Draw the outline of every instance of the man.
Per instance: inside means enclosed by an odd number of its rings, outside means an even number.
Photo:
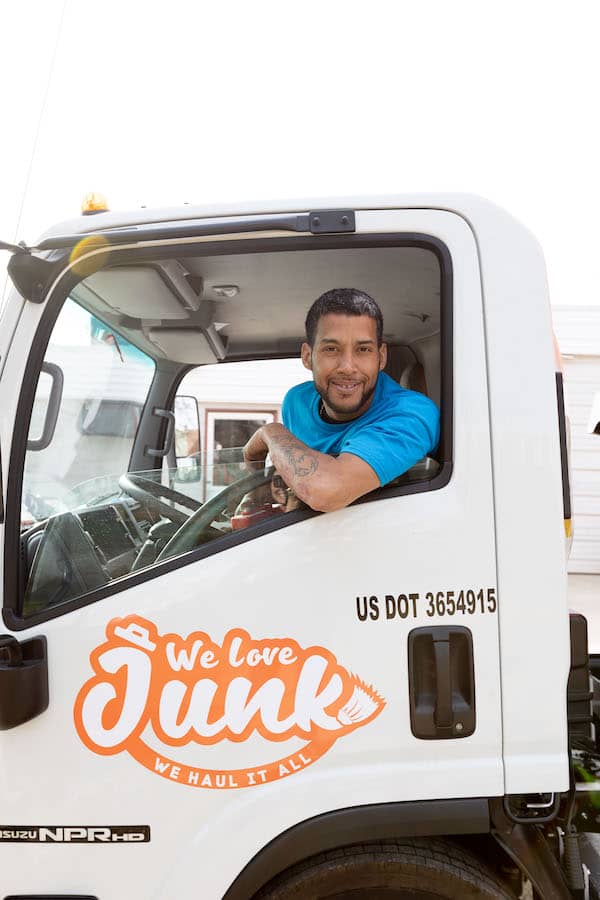
[[[278,472],[297,497],[313,509],[326,512],[343,508],[359,497],[393,480],[434,449],[439,439],[439,415],[435,404],[424,395],[402,388],[383,372],[387,358],[387,346],[382,342],[383,320],[379,307],[370,296],[359,290],[342,288],[326,292],[315,301],[306,317],[306,340],[301,349],[302,362],[314,378],[289,390],[282,405],[283,423],[264,424],[244,447],[244,457],[247,463],[261,463],[269,455]]]

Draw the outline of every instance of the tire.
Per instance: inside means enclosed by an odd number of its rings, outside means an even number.
[[[349,846],[320,854],[292,867],[271,881],[255,895],[255,900],[515,900],[515,896],[475,857],[449,841],[434,839],[400,839],[396,841]]]

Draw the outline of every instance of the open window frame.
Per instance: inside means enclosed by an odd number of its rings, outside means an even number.
[[[442,489],[450,481],[453,462],[453,275],[451,255],[446,245],[436,237],[423,233],[401,233],[324,235],[221,240],[165,244],[157,240],[144,247],[111,249],[111,264],[141,263],[171,256],[177,258],[285,251],[396,247],[418,247],[432,252],[438,260],[440,278],[440,390],[441,434],[436,456],[441,468],[432,479],[383,487],[357,500],[353,505],[374,502],[381,499]],[[11,448],[5,522],[4,597],[3,619],[7,627],[15,631],[23,630],[99,601],[107,597],[279,529],[288,527],[321,514],[309,509],[299,510],[266,520],[241,531],[235,531],[185,553],[123,576],[81,596],[27,617],[23,616],[23,599],[25,592],[25,576],[20,549],[20,513],[27,435],[27,428],[15,428]],[[32,343],[19,400],[16,422],[30,422],[37,383],[53,328],[64,303],[72,290],[85,277],[68,264],[68,252],[65,256],[65,268],[50,292],[40,324]],[[285,358],[290,354],[254,354],[229,357],[224,362],[266,358]],[[180,369],[171,387],[170,400],[173,404],[180,383],[192,366]],[[152,400],[152,388],[147,404]]]

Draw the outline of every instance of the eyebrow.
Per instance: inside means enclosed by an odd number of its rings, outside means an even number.
[[[337,339],[325,337],[319,339],[319,344],[325,343],[338,345],[340,343]],[[373,339],[365,339],[354,342],[358,345],[373,345],[377,342]]]

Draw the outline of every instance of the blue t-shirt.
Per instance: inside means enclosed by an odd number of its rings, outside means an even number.
[[[369,464],[383,485],[397,477],[434,449],[439,440],[439,415],[436,405],[425,395],[403,388],[385,373],[380,373],[371,404],[364,414],[348,422],[329,424],[318,414],[320,398],[312,381],[305,382],[290,389],[285,396],[282,407],[283,424],[293,435],[312,449],[335,456],[345,453],[356,455]]]

